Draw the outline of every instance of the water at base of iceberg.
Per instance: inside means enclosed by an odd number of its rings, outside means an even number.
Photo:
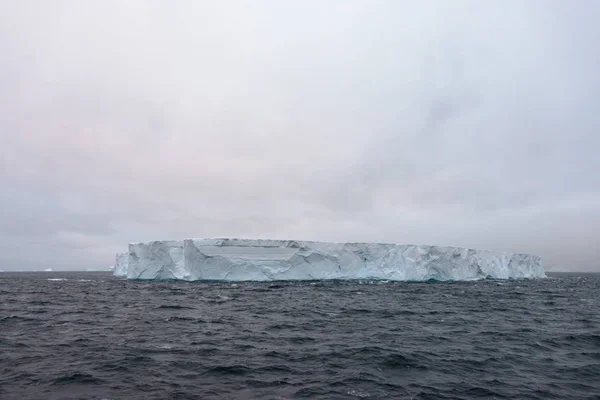
[[[595,399],[600,390],[600,274],[549,274],[550,279],[462,282],[442,283],[361,281],[265,282],[202,282],[122,280],[105,273],[54,272],[62,281],[47,281],[48,273],[0,273],[0,400],[124,399],[133,400],[184,399],[503,399]]]

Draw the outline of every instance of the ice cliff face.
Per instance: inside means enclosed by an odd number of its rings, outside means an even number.
[[[126,277],[128,272],[129,257],[129,253],[120,253],[116,255],[116,262],[114,266],[113,273],[116,276],[122,277]]]
[[[258,281],[283,280],[372,279],[405,281],[446,280],[470,280],[490,278],[502,279],[517,278],[543,278],[545,274],[540,257],[526,254],[509,254],[450,247],[383,244],[309,242],[303,241],[230,239],[190,239],[182,241],[156,241],[129,245],[129,252],[117,255],[114,274],[132,279],[170,279],[189,280]]]
[[[184,279],[185,272],[189,265],[187,267],[184,262],[184,242],[180,241],[153,241],[153,242],[133,244],[129,245],[128,267],[126,276],[130,279]]]

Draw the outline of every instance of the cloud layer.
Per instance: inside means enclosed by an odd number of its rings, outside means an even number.
[[[600,34],[595,19],[600,7],[596,2],[511,1],[496,3],[473,1],[436,2],[354,1],[157,1],[29,1],[0,3],[0,269],[105,267],[132,241],[169,238],[229,236],[349,241],[376,241],[452,245],[541,254],[549,268],[567,270],[600,270],[595,254],[600,230],[600,113],[596,110],[600,97],[600,47],[595,43]]]

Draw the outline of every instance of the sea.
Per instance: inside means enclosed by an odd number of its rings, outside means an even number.
[[[547,279],[456,282],[317,281],[313,282],[169,282],[130,281],[113,277],[107,272],[41,272],[33,273],[0,273],[0,399],[491,399],[600,399],[600,274],[551,273]]]

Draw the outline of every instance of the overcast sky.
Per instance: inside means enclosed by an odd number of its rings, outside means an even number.
[[[0,270],[106,268],[129,242],[190,237],[235,237],[437,244],[540,254],[549,270],[600,270],[600,33],[598,1],[401,1],[397,0],[203,1],[147,0],[90,1],[0,0]]]

